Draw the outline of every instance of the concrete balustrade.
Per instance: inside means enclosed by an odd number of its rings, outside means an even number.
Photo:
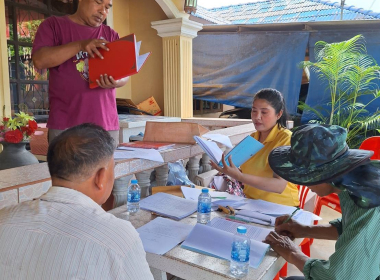
[[[150,180],[151,171],[156,170],[156,179],[157,185],[165,185],[167,180],[168,172],[167,163],[176,161],[180,159],[189,160],[188,167],[190,179],[195,179],[199,172],[200,166],[199,160],[203,157],[202,164],[202,171],[207,171],[211,168],[208,166],[208,158],[203,155],[203,150],[197,145],[177,144],[172,148],[161,152],[165,162],[163,163],[148,160],[140,159],[116,160],[115,171],[115,179],[124,178],[122,182],[114,188],[113,193],[115,197],[115,207],[126,203],[126,188],[133,175],[139,180],[139,184],[143,187],[144,195],[149,194]],[[0,171],[0,208],[16,204],[20,202],[33,199],[38,197],[47,191],[51,185],[50,175],[48,171],[47,163],[39,163],[37,164],[10,169]],[[254,131],[254,127],[250,120],[208,119],[186,119],[185,122],[196,122],[207,127],[212,127],[216,128],[227,127],[213,131],[213,133],[218,133],[229,136],[234,145],[250,134]],[[249,123],[241,125],[243,123]]]

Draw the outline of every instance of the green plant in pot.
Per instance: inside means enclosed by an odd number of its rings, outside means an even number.
[[[0,154],[0,170],[5,169],[36,163],[39,161],[29,152],[25,148],[26,143],[28,142],[37,129],[37,124],[33,118],[27,114],[20,112],[21,113],[16,113],[14,118],[8,118],[4,117],[0,123],[0,143],[3,147],[3,150]]]
[[[347,142],[350,148],[358,148],[363,140],[370,135],[378,134],[377,130],[380,126],[380,112],[378,107],[377,112],[369,113],[367,109],[369,105],[373,104],[380,101],[380,93],[376,83],[380,81],[380,67],[372,56],[367,54],[364,37],[360,34],[346,41],[334,43],[327,43],[321,40],[315,44],[315,58],[316,62],[305,61],[301,62],[301,66],[315,72],[320,80],[327,84],[327,89],[330,94],[329,100],[324,104],[319,104],[312,107],[302,102],[298,107],[314,117],[308,122],[334,124],[344,127],[348,130]],[[366,101],[362,101],[364,96],[367,96]]]

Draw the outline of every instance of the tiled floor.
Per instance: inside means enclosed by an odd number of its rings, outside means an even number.
[[[320,259],[327,260],[331,254],[335,251],[335,241],[323,240],[319,240],[315,239],[311,247],[311,257]],[[327,207],[323,206],[321,213],[322,220],[318,223],[324,224],[328,224],[328,222],[337,218],[341,217],[341,214]],[[288,276],[301,276],[303,275],[295,266],[288,264]]]

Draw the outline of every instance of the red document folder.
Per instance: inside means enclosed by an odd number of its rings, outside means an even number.
[[[160,142],[140,141],[134,141],[136,142],[121,143],[120,142],[119,147],[139,148],[147,149],[151,149],[162,150],[170,148],[174,146],[176,144],[172,143]]]
[[[139,56],[139,53],[141,42],[136,42],[135,34],[131,34],[113,42],[107,44],[109,51],[102,49],[98,49],[104,58],[102,59],[95,55],[95,58],[89,58],[88,62],[89,64],[89,87],[94,88],[99,87],[95,80],[99,80],[101,75],[108,74],[106,75],[111,76],[116,80],[118,80],[132,75],[138,73],[144,63],[150,54],[150,52]]]

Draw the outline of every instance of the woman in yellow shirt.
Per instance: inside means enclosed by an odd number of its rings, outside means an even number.
[[[281,93],[274,89],[263,89],[255,94],[252,107],[251,118],[256,130],[251,136],[265,145],[262,149],[240,167],[241,171],[233,164],[229,157],[230,166],[225,165],[225,160],[223,155],[223,169],[211,161],[211,165],[216,169],[243,183],[244,185],[244,192],[248,198],[259,199],[284,205],[295,206],[299,206],[298,190],[296,185],[286,181],[274,174],[268,163],[268,157],[270,152],[277,147],[290,145],[291,132],[286,127],[287,112],[286,111],[285,101]]]

